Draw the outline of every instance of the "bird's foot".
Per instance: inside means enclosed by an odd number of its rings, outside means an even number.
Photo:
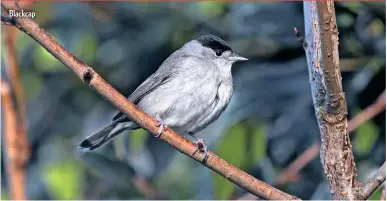
[[[156,114],[155,117],[155,119],[159,122],[157,126],[158,128],[159,126],[158,134],[154,137],[159,138],[161,136],[162,132],[166,130],[165,124],[164,122],[158,114]]]
[[[195,135],[195,134],[191,132],[188,134],[197,140],[194,142],[197,146],[198,147],[193,154],[193,155],[198,151],[203,152],[204,156],[202,162],[202,163],[206,163],[208,159],[208,149],[207,145],[206,145],[204,140]]]

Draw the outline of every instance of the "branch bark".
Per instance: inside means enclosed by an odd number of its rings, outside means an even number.
[[[385,184],[382,188],[384,189],[382,189],[382,193],[380,199],[380,200],[384,200],[385,201],[386,199],[386,185]]]
[[[15,93],[17,103],[17,107],[20,120],[24,123],[25,113],[25,104],[24,91],[20,81],[20,70],[19,72],[17,57],[15,41],[16,41],[17,28],[16,28],[12,26],[7,26],[6,28],[7,56],[8,64],[7,73],[12,85],[13,90]]]
[[[361,185],[361,189],[359,197],[360,200],[367,200],[372,194],[375,190],[385,182],[386,178],[386,163],[384,163],[380,169],[376,172],[374,176],[365,182]]]
[[[25,191],[25,167],[26,167],[24,158],[20,154],[20,149],[23,149],[23,144],[20,143],[19,137],[17,131],[17,117],[14,106],[12,100],[12,93],[9,85],[2,80],[1,83],[1,94],[3,113],[4,114],[3,118],[5,127],[4,130],[4,136],[7,159],[7,162],[6,167],[7,167],[9,187],[10,195],[11,199],[18,200],[26,200]]]
[[[25,178],[26,166],[30,153],[30,149],[25,127],[25,119],[26,117],[24,91],[21,83],[16,48],[16,44],[17,28],[9,26],[6,29],[5,39],[6,45],[5,51],[7,64],[7,75],[12,85],[12,89],[8,84],[2,81],[1,85],[2,89],[2,97],[5,114],[4,120],[6,125],[5,132],[5,137],[8,159],[8,164],[7,162],[10,187],[10,198],[17,200],[26,200],[25,189]],[[12,101],[12,91],[15,94],[17,106],[14,105]],[[24,2],[21,8],[27,8],[32,2]],[[9,20],[9,18],[2,16],[2,20]],[[11,17],[11,22],[15,22],[12,19]]]
[[[281,174],[276,180],[276,185],[282,185],[289,181],[293,178],[299,178],[298,172],[316,157],[318,156],[320,144],[319,142],[315,142],[314,144],[309,147],[290,164]],[[361,125],[367,121],[373,118],[385,110],[386,104],[385,90],[377,99],[373,104],[369,106],[365,109],[360,112],[348,122],[348,132],[350,133],[355,130]]]
[[[41,28],[32,20],[28,18],[15,18],[16,27],[23,31],[35,40],[49,52],[71,70],[82,80],[108,100],[116,107],[123,112],[130,118],[149,131],[154,135],[157,135],[158,127],[158,122],[152,117],[140,110],[125,97],[118,92],[89,66],[81,62],[65,49],[46,32]],[[211,152],[209,152],[207,161],[204,165],[216,172],[227,179],[255,195],[266,199],[283,200],[294,200],[299,198],[285,193],[257,179],[243,171],[228,163]],[[202,161],[203,154],[199,152],[194,153],[197,148],[195,144],[168,128],[167,128],[159,138],[171,146],[190,157],[198,161]],[[2,2],[2,7],[7,11],[11,9],[18,10],[15,2]]]
[[[17,52],[16,51],[16,39],[18,30],[15,27],[9,26],[6,29],[6,55],[7,55],[6,59],[8,62],[7,69],[6,68],[8,77],[12,85],[12,91],[14,92],[16,99],[16,107],[17,114],[16,118],[17,122],[17,134],[19,141],[19,156],[23,162],[21,163],[26,163],[30,155],[30,149],[27,136],[25,124],[26,122],[26,117],[25,100],[23,87],[21,83]]]
[[[342,91],[341,75],[339,69],[338,38],[338,33],[334,5],[334,1],[306,1],[304,5],[305,35],[305,48],[314,107],[321,134],[321,148],[320,155],[325,174],[329,184],[331,193],[334,200],[358,200],[359,185],[356,178],[357,175],[352,148],[347,128],[347,110],[344,92]]]

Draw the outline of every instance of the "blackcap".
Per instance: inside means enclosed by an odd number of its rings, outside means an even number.
[[[195,138],[199,150],[204,152],[206,161],[207,153],[207,147],[202,139],[198,138],[195,134],[203,129],[218,118],[226,108],[232,96],[233,90],[233,81],[231,71],[232,66],[234,62],[249,60],[236,54],[226,42],[218,37],[211,35],[205,35],[188,42],[169,56],[161,65],[158,70],[145,80],[128,98],[133,103],[149,115],[153,116],[160,122],[159,126],[160,128],[157,137],[161,135],[165,125],[166,126],[181,134],[188,134]],[[140,129],[139,125],[132,121],[123,113],[119,112],[110,123],[97,132],[89,136],[81,142],[79,146],[83,149],[92,150],[102,146],[125,130],[129,130]]]

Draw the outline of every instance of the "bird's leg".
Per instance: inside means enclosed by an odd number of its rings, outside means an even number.
[[[159,127],[158,133],[155,137],[157,138],[161,136],[162,132],[166,130],[165,124],[164,122],[159,115],[160,114],[156,114],[155,117],[155,119],[160,123],[156,126]]]
[[[193,154],[193,155],[198,151],[199,151],[203,152],[204,156],[203,161],[201,162],[205,163],[206,163],[206,162],[208,158],[208,148],[203,139],[200,138],[192,132],[189,132],[188,134],[193,137],[196,141],[194,142],[198,147]]]

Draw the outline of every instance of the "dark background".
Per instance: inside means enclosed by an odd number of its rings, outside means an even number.
[[[234,95],[227,109],[216,122],[199,134],[205,139],[211,150],[228,161],[271,185],[283,169],[308,147],[320,138],[312,103],[305,56],[301,44],[294,35],[293,27],[297,27],[303,35],[303,2],[253,3],[210,2],[186,3],[95,3],[35,2],[30,10],[37,12],[35,20],[67,49],[82,61],[91,66],[105,79],[123,94],[128,95],[145,79],[154,72],[167,56],[193,38],[208,33],[217,35],[228,41],[236,52],[251,60],[234,65]],[[141,130],[125,134],[95,152],[82,154],[76,149],[79,141],[110,121],[117,111],[113,106],[84,84],[73,74],[27,35],[18,32],[17,45],[22,81],[27,100],[27,123],[28,137],[32,148],[27,170],[27,195],[29,199],[233,199],[245,194],[243,190],[208,169]],[[335,6],[340,40],[340,65],[350,118],[373,102],[385,89],[385,3],[357,2],[347,3],[337,2]],[[385,112],[364,124],[351,136],[359,179],[363,181],[382,165],[385,160]],[[318,157],[302,170],[300,180],[291,182],[277,188],[304,199],[331,199],[320,161]],[[2,198],[8,198],[4,151],[2,147]],[[139,188],[139,178],[143,178],[157,192],[152,195]],[[2,78],[6,79],[6,57],[2,54]],[[6,44],[2,40],[2,49]],[[374,195],[377,200],[379,192]]]

